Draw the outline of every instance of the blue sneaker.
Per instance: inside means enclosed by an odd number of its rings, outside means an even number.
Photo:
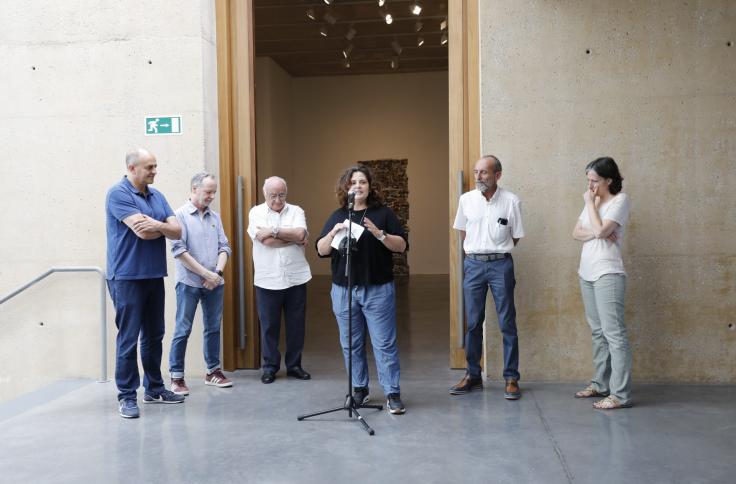
[[[135,399],[124,399],[119,401],[119,412],[121,417],[126,418],[138,418],[140,415],[139,408]]]
[[[185,401],[185,397],[182,395],[178,395],[169,390],[164,389],[159,395],[151,395],[147,393],[144,394],[143,402],[147,404],[152,403],[160,403],[173,404],[182,403]]]

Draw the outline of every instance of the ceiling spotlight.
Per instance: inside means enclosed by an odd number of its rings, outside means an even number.
[[[397,69],[399,65],[399,61],[397,57],[395,57],[391,59],[390,63],[390,67],[393,69]]]
[[[357,32],[355,28],[351,27],[350,28],[347,32],[346,31],[345,38],[350,41],[355,37],[355,36]]]
[[[335,24],[337,20],[331,13],[328,12],[324,14],[323,19],[328,23],[331,25],[335,25]]]
[[[346,58],[347,59],[343,59],[342,64],[344,68],[349,69],[351,66],[350,60]]]
[[[386,1],[387,0],[378,0],[378,5],[379,7],[383,7],[385,5]]]
[[[321,25],[319,29],[319,32],[321,36],[326,37],[328,36],[328,33],[326,27],[323,25]]]
[[[421,31],[423,27],[423,23],[419,20],[417,20],[414,27],[415,32],[417,32]]]
[[[350,55],[354,48],[353,44],[351,44],[342,50],[342,52],[343,56],[347,59]]]
[[[400,55],[403,49],[396,39],[391,42],[391,45],[394,51],[395,51],[397,55]]]
[[[448,41],[447,33],[443,33],[440,41],[441,45],[446,45]]]
[[[311,8],[306,11],[306,15],[309,19],[314,20],[316,20],[316,16],[314,11],[315,10]]]
[[[324,0],[324,3],[328,5],[331,5],[333,2],[333,0]]]
[[[417,38],[417,47],[420,47],[424,44],[424,40],[421,36]]]
[[[414,2],[409,8],[410,8],[410,12],[415,15],[420,15],[422,10],[421,6],[418,2]]]
[[[391,14],[390,13],[386,13],[385,12],[384,17],[386,24],[392,24],[393,20],[393,18]]]
[[[446,30],[447,28],[447,19],[444,19],[440,24],[440,29],[442,30]]]

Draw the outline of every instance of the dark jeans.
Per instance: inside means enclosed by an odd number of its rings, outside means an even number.
[[[263,360],[263,370],[268,369],[275,372],[280,369],[281,356],[278,346],[280,336],[281,316],[283,311],[285,323],[286,348],[285,363],[287,368],[300,367],[305,335],[306,283],[281,290],[272,290],[256,287],[256,302],[261,331],[261,349]]]
[[[504,362],[503,379],[520,379],[518,370],[519,356],[517,331],[515,317],[514,293],[515,283],[513,259],[510,255],[503,259],[485,262],[468,258],[464,259],[464,298],[467,318],[466,349],[467,371],[471,376],[479,377],[481,373],[480,361],[482,353],[483,325],[485,318],[485,305],[488,288],[490,287],[497,311],[499,325],[503,338]]]
[[[140,382],[137,358],[137,346],[140,337],[140,350],[144,376],[143,384],[146,393],[157,396],[165,389],[160,368],[162,356],[162,341],[165,329],[164,314],[164,305],[165,295],[163,277],[155,279],[129,280],[108,280],[108,289],[116,311],[115,320],[118,331],[116,342],[116,359],[115,378],[118,391],[118,399],[135,399]]]

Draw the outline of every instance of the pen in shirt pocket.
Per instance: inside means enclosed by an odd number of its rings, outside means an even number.
[[[505,218],[499,218],[497,222],[501,225],[506,225],[508,224],[508,220]]]

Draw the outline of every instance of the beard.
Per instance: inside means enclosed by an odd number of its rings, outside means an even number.
[[[476,181],[476,189],[483,193],[487,192],[489,190],[489,186],[486,184],[482,182],[478,181]]]

